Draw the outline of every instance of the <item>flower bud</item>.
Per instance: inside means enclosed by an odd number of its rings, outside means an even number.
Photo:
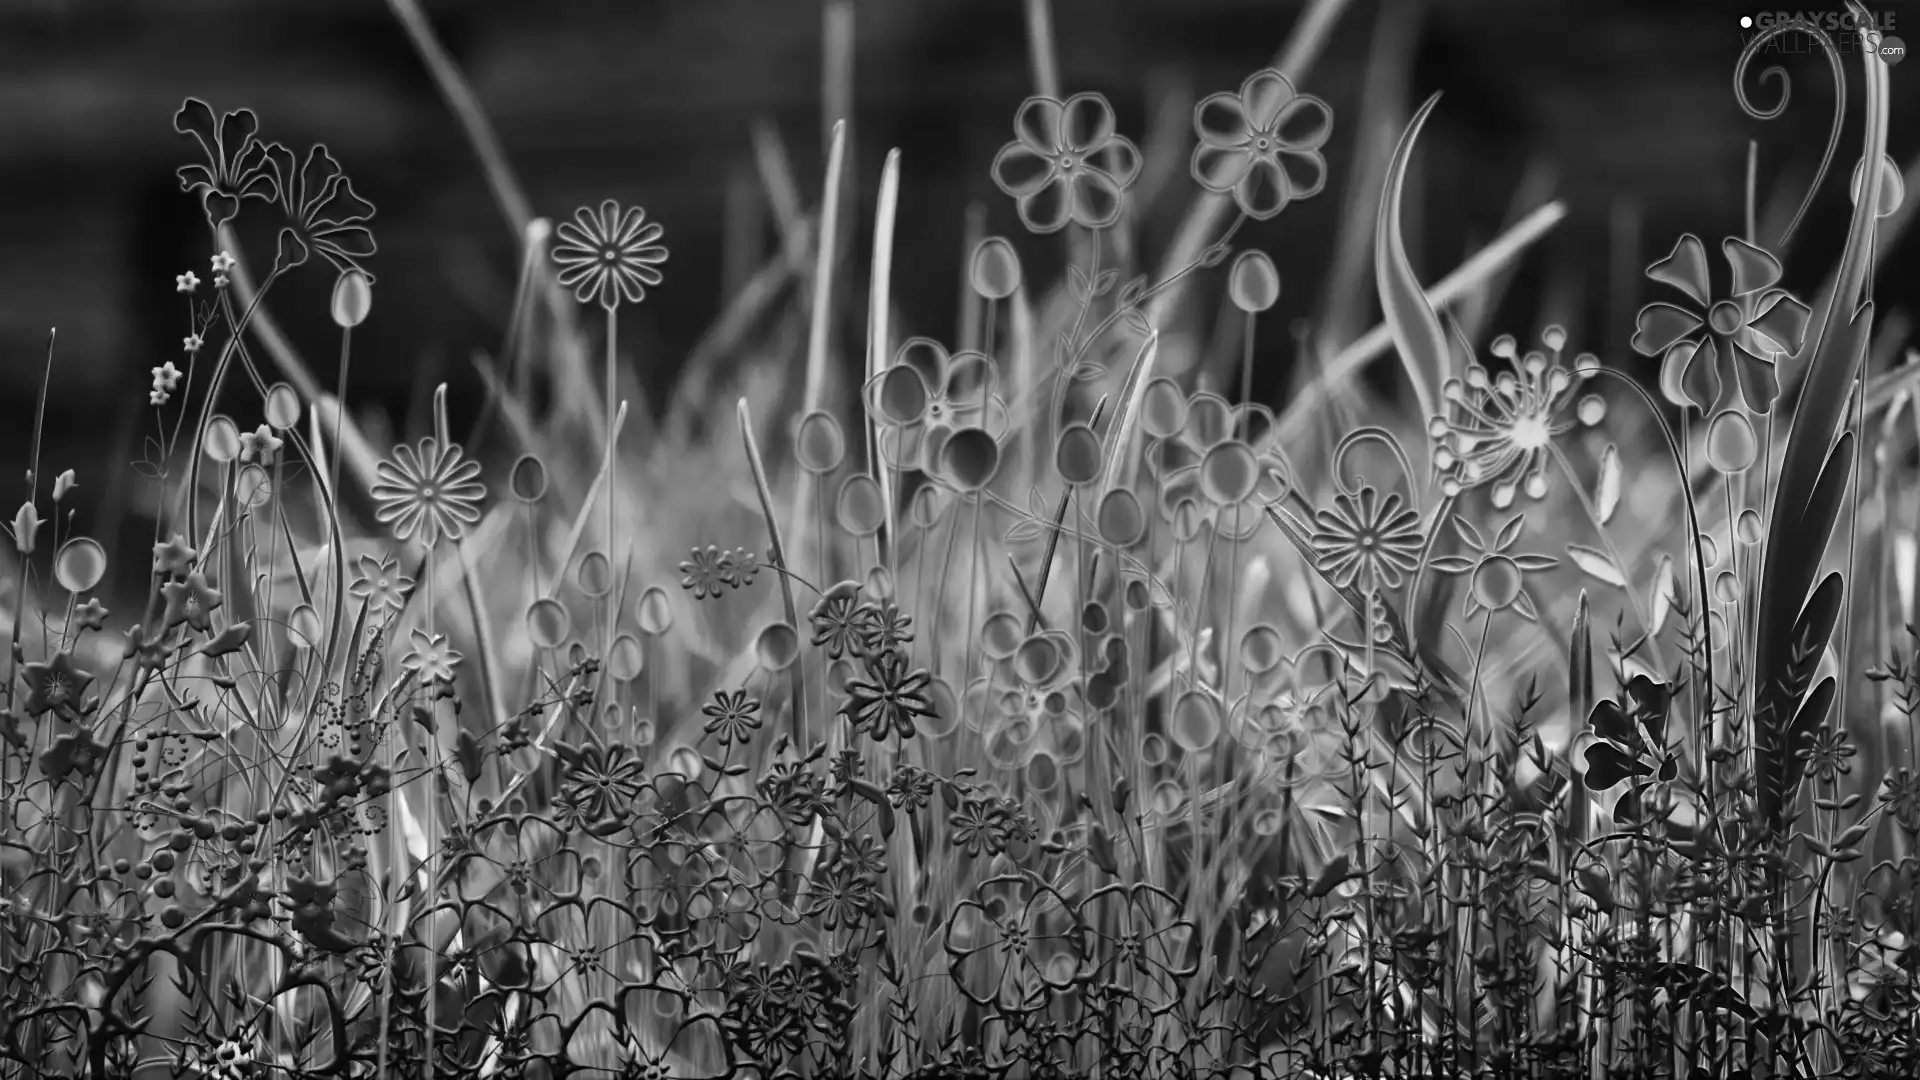
[[[332,298],[331,309],[333,321],[343,329],[350,329],[359,325],[369,315],[371,300],[370,281],[365,273],[357,269],[349,269],[337,278]]]

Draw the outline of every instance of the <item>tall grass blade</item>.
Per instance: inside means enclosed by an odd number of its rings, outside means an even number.
[[[1418,110],[1402,136],[1388,169],[1377,222],[1374,254],[1376,282],[1384,318],[1413,388],[1421,420],[1438,414],[1437,390],[1448,376],[1451,360],[1446,337],[1433,307],[1413,273],[1402,233],[1403,212],[1402,201],[1408,167],[1416,138],[1441,97],[1436,93]]]

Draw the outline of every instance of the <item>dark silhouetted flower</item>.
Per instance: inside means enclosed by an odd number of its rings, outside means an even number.
[[[839,659],[847,655],[863,655],[866,646],[869,611],[859,600],[859,584],[852,581],[843,581],[824,592],[809,613],[813,645],[825,648],[830,658]]]
[[[1016,199],[1019,216],[1029,230],[1039,235],[1056,232],[1071,222],[1093,230],[1115,224],[1121,213],[1125,190],[1139,176],[1141,155],[1132,142],[1117,134],[1113,110],[1103,95],[1082,93],[1063,101],[1039,96],[1028,98],[1015,115],[1014,130],[1017,138],[1000,149],[990,170],[1001,191]]]
[[[658,243],[665,230],[656,222],[646,222],[644,211],[638,207],[622,209],[616,200],[604,200],[597,215],[585,206],[576,210],[573,222],[561,222],[556,230],[560,241],[553,250],[553,260],[562,268],[557,280],[560,285],[572,289],[580,303],[597,302],[608,311],[614,311],[622,302],[640,304],[647,288],[660,286],[662,277],[657,267],[668,259],[668,250]]]
[[[465,460],[458,444],[441,445],[435,437],[425,437],[416,449],[403,443],[395,447],[392,459],[379,462],[376,469],[378,479],[371,492],[377,504],[376,520],[392,528],[396,538],[403,541],[416,537],[430,548],[443,536],[458,541],[467,527],[481,520],[480,501],[485,497],[486,487],[475,479],[482,469],[477,461]]]
[[[1684,292],[1698,307],[1691,309],[1664,302],[1649,303],[1639,311],[1631,347],[1646,357],[1663,357],[1660,384],[1664,395],[1677,406],[1698,408],[1703,414],[1715,411],[1723,394],[1737,384],[1747,408],[1754,413],[1766,414],[1780,391],[1774,367],[1778,358],[1799,351],[1812,310],[1784,290],[1775,287],[1783,272],[1780,262],[1766,251],[1735,237],[1724,238],[1721,249],[1731,269],[1730,298],[1714,301],[1705,246],[1696,235],[1682,234],[1670,255],[1648,267],[1646,276]]]
[[[1331,134],[1332,110],[1318,97],[1298,94],[1290,81],[1277,70],[1266,69],[1249,76],[1237,93],[1215,93],[1196,105],[1193,122],[1199,139],[1192,161],[1192,172],[1199,185],[1218,194],[1231,194],[1241,211],[1257,221],[1277,216],[1292,200],[1311,198],[1325,187],[1328,167],[1320,150]]]
[[[588,745],[563,755],[566,762],[564,791],[582,810],[589,819],[598,823],[623,822],[645,786],[646,774],[644,764],[629,747],[622,745],[604,747]]]

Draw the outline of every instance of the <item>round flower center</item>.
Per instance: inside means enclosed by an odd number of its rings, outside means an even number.
[[[1072,171],[1076,166],[1076,159],[1069,155],[1063,155],[1059,160],[1059,167],[1064,171]]]
[[[611,248],[608,248],[603,251],[602,260],[605,264],[611,265],[617,262],[619,257],[617,251]]]
[[[1550,440],[1550,429],[1545,416],[1535,413],[1530,413],[1517,418],[1511,426],[1509,436],[1515,448],[1525,451],[1546,449]]]
[[[1714,331],[1723,335],[1731,334],[1742,325],[1743,320],[1740,308],[1730,301],[1721,301],[1713,306],[1708,315],[1708,323]]]
[[[1481,605],[1494,610],[1501,610],[1512,604],[1520,593],[1522,576],[1519,566],[1510,558],[1503,555],[1490,555],[1480,561],[1473,574],[1472,581],[1475,597]]]
[[[1263,152],[1270,150],[1272,147],[1272,140],[1264,136],[1256,139],[1255,144],[1256,149]]]

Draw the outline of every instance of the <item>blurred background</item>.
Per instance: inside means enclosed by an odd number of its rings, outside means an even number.
[[[263,136],[299,149],[323,140],[378,211],[375,313],[355,337],[354,407],[402,414],[420,389],[449,378],[473,406],[471,354],[498,351],[514,287],[517,239],[388,0],[7,0],[0,4],[0,237],[0,468],[22,475],[49,326],[59,328],[47,425],[47,474],[74,467],[83,486],[121,474],[153,420],[145,401],[148,368],[178,356],[187,316],[173,276],[190,269],[206,279],[210,244],[196,198],[181,192],[174,171],[198,152],[171,124],[183,96],[259,112]],[[1748,139],[1759,139],[1759,199],[1777,221],[1792,213],[1824,148],[1835,88],[1804,41],[1769,56],[1793,76],[1793,99],[1782,118],[1760,123],[1740,112],[1731,80],[1746,5],[1676,0],[1354,0],[1301,88],[1330,101],[1336,117],[1326,194],[1240,236],[1272,253],[1284,280],[1281,319],[1318,318],[1332,293],[1362,294],[1363,325],[1337,329],[1347,341],[1377,319],[1370,265],[1335,260],[1335,232],[1359,163],[1388,152],[1410,113],[1432,91],[1445,94],[1422,139],[1407,199],[1415,270],[1431,285],[1527,209],[1564,199],[1569,217],[1528,252],[1488,325],[1526,335],[1552,317],[1619,366],[1645,365],[1624,347],[1645,287],[1639,271],[1689,229],[1712,241],[1741,229]],[[435,34],[473,86],[535,213],[558,219],[607,196],[642,206],[666,227],[667,283],[621,317],[621,345],[656,407],[728,297],[778,247],[752,130],[778,135],[804,206],[818,200],[824,154],[823,7],[812,0],[422,0]],[[1034,77],[1022,0],[859,0],[853,6],[849,244],[848,296],[862,298],[874,193],[887,148],[903,151],[895,331],[953,338],[970,204],[987,232],[1014,235],[1033,281],[1058,282],[1064,245],[1021,235],[1013,204],[994,188],[987,169]],[[1141,242],[1155,263],[1196,192],[1186,173],[1192,103],[1271,62],[1305,5],[1297,0],[1052,0],[1062,89],[1104,92],[1155,168],[1153,130],[1172,132],[1171,178],[1144,217]],[[1810,300],[1837,254],[1859,121],[1854,109],[1832,174],[1787,256],[1790,284]],[[273,312],[318,376],[331,385],[339,336],[327,318],[327,272],[275,289]],[[1907,170],[1920,143],[1901,104],[1920,105],[1920,62],[1894,69],[1893,157]],[[1878,277],[1877,294],[1896,309],[1913,296],[1915,258],[1894,249]],[[1255,389],[1269,401],[1286,386],[1283,340]],[[1902,0],[1875,7],[1920,40],[1920,7]],[[859,303],[845,311],[840,340],[858,343]],[[1778,99],[1756,67],[1748,85],[1760,105]],[[273,254],[263,239],[246,254],[261,269]]]

